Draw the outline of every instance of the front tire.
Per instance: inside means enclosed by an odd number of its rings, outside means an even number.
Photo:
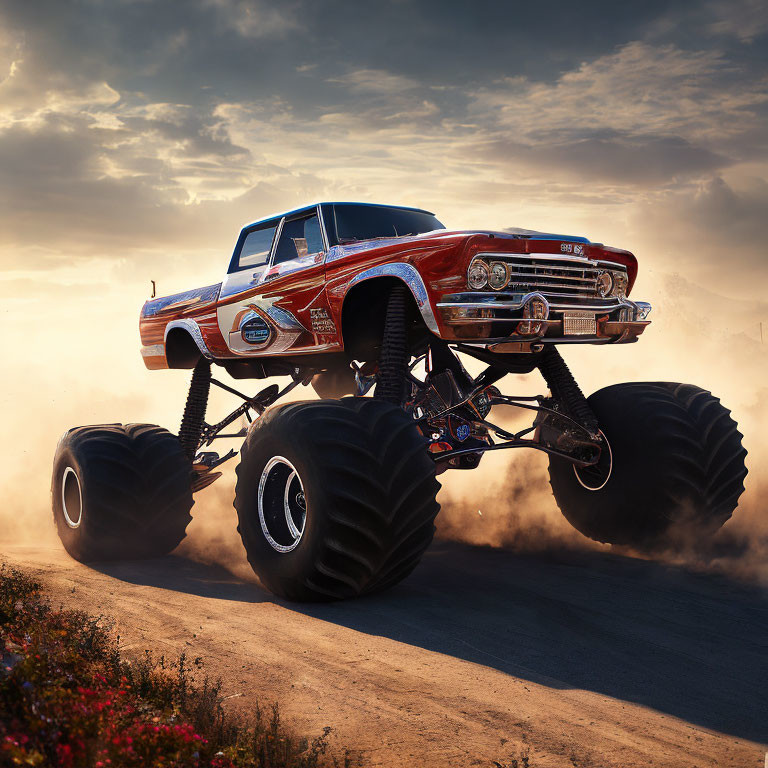
[[[730,518],[744,489],[746,451],[741,444],[742,437],[729,413],[711,393],[693,385],[657,382],[619,384],[599,390],[587,399],[597,419],[605,440],[600,462],[594,467],[580,469],[561,457],[550,457],[550,479],[556,500],[565,517],[581,533],[598,541],[650,550],[679,546],[711,535]]]
[[[425,441],[412,419],[397,406],[367,398],[346,398],[339,401],[298,402],[272,408],[253,424],[243,447],[237,473],[235,505],[239,521],[238,527],[251,566],[265,587],[277,595],[290,600],[311,601],[349,598],[384,589],[404,579],[416,566],[433,538],[435,517],[439,509],[435,497],[440,485],[436,480],[434,463],[427,452]]]
[[[129,559],[162,556],[175,548],[184,537],[193,504],[191,485],[191,466],[177,437],[161,427],[147,424],[111,424],[72,428],[59,441],[54,460],[52,480],[52,502],[54,519],[59,536],[67,552],[78,561]]]

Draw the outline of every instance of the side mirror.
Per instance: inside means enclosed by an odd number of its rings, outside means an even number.
[[[297,254],[298,258],[304,257],[308,255],[308,246],[306,238],[292,238]]]

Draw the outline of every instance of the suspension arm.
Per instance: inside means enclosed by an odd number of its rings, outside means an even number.
[[[552,396],[504,396],[492,385],[509,372],[517,372],[515,364],[494,356],[485,360],[490,365],[466,386],[445,387],[437,384],[437,378],[451,374],[443,371],[432,382],[429,370],[427,379],[422,383],[409,371],[406,377],[418,393],[413,401],[414,407],[422,411],[415,420],[426,434],[433,433],[435,444],[444,443],[432,457],[438,463],[463,456],[478,455],[490,450],[499,450],[518,447],[531,447],[549,454],[566,458],[577,466],[588,466],[598,462],[602,446],[598,425],[589,405],[562,358],[554,347],[534,356],[535,367],[539,367],[549,387]],[[492,406],[507,405],[537,414],[532,426],[514,433],[485,419]],[[472,444],[465,447],[460,444],[471,435]],[[502,441],[495,444],[491,435]],[[533,436],[524,440],[533,431]]]
[[[572,454],[546,446],[533,440],[521,440],[509,440],[502,443],[497,443],[483,446],[447,451],[433,456],[435,463],[441,463],[465,455],[474,455],[485,452],[526,447],[536,449],[548,454],[558,456],[566,459],[577,466],[583,467],[595,465],[599,459],[599,454],[595,459],[587,461],[575,458]]]
[[[249,417],[249,410],[254,410],[259,416],[272,404],[299,385],[306,382],[307,377],[297,378],[280,390],[277,385],[270,385],[252,397],[247,396],[231,387],[215,379],[211,379],[211,383],[241,398],[245,401],[219,422],[214,425],[204,425],[201,445],[210,445],[214,439],[242,437],[245,433],[221,434],[223,430],[243,415]]]

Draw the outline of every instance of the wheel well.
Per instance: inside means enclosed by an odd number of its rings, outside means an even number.
[[[362,361],[378,359],[379,347],[382,338],[388,297],[392,288],[407,285],[397,277],[383,276],[365,280],[352,287],[345,296],[342,311],[341,332],[346,353],[353,359]],[[429,333],[410,289],[407,291],[409,327],[408,332],[409,345],[412,354],[421,354],[426,347]]]
[[[200,359],[202,355],[196,343],[189,332],[182,328],[173,328],[169,331],[165,341],[165,346],[166,358],[169,368],[186,369],[193,369]]]

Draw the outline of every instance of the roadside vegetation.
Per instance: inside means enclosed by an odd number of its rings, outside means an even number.
[[[37,582],[17,569],[1,566],[0,577],[0,765],[71,768],[312,768],[316,766],[350,766],[352,762],[348,752],[339,757],[328,752],[328,729],[315,738],[297,738],[284,727],[276,705],[265,710],[257,707],[248,719],[227,713],[222,705],[221,683],[202,676],[199,659],[190,661],[184,654],[172,662],[147,652],[138,659],[124,658],[108,621],[79,612],[50,606]]]

